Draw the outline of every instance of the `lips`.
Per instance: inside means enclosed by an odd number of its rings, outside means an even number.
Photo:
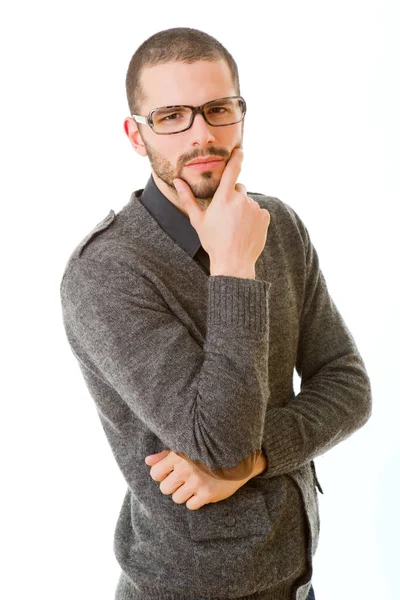
[[[186,164],[186,166],[190,166],[198,164],[203,164],[211,162],[219,162],[223,159],[221,159],[217,157],[208,157],[210,158],[206,158],[198,159],[196,160]]]
[[[200,162],[199,162],[192,164],[187,165],[186,169],[190,169],[195,172],[212,171],[216,170],[220,164],[224,164],[223,161],[219,160],[212,160],[214,161]]]

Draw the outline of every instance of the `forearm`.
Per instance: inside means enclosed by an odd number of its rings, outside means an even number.
[[[93,373],[104,388],[118,395],[118,399],[168,448],[210,469],[217,476],[232,476],[233,470],[246,458],[260,451],[269,393],[268,374],[269,329],[269,293],[271,282],[249,278],[219,275],[207,278],[207,320],[204,338],[175,315],[145,279],[126,269],[122,278],[121,269],[130,257],[121,257],[116,265],[114,256],[91,261],[86,254],[64,275],[62,292],[63,316],[68,338],[75,353],[88,373]],[[241,467],[245,477],[253,471]],[[251,457],[247,466],[253,466]]]
[[[209,467],[201,462],[192,460],[185,454],[179,451],[175,451],[175,454],[182,458],[207,475],[211,476],[222,481],[246,481],[260,474],[264,473],[267,467],[267,459],[262,450],[258,450],[247,457],[238,464],[231,467],[227,467],[212,471]]]
[[[284,406],[267,410],[262,447],[267,454],[269,462],[266,476],[271,477],[290,472],[299,468],[316,457],[323,454],[336,445],[347,438],[366,423],[371,414],[371,391],[369,379],[363,363],[358,353],[354,353],[333,360],[304,384],[300,393]]]
[[[286,366],[285,378],[292,377],[294,367],[301,379],[301,391],[295,396],[292,388],[283,381],[279,387],[288,395],[292,389],[292,397],[282,398],[281,406],[272,399],[266,414],[262,446],[268,458],[268,467],[265,477],[272,477],[291,472],[300,468],[344,440],[365,424],[371,415],[372,397],[370,382],[366,369],[355,342],[328,290],[324,276],[319,266],[318,255],[301,220],[291,211],[304,241],[305,257],[304,271],[305,283],[298,324],[298,337],[291,337],[291,347],[286,351],[292,362]],[[281,368],[271,353],[270,367],[276,372]]]

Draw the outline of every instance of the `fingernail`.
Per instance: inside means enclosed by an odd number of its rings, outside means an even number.
[[[178,181],[173,181],[174,185],[178,192],[182,191],[183,189],[183,188],[180,182]]]

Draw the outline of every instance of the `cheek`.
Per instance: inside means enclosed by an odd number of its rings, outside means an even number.
[[[177,165],[181,158],[183,149],[182,144],[176,143],[171,143],[169,140],[166,139],[162,140],[158,140],[157,149],[158,154],[160,158],[161,158],[172,166]],[[171,137],[173,136],[162,136],[165,138]]]
[[[231,155],[231,153],[235,147],[242,146],[242,130],[240,126],[233,132],[221,132],[221,135],[217,141],[219,146],[227,149]],[[225,128],[229,130],[229,127]]]

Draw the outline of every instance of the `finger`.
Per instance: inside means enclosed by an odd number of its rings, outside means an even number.
[[[222,174],[218,189],[215,195],[219,195],[221,190],[222,197],[229,199],[231,192],[235,185],[241,170],[244,154],[242,148],[234,148],[231,154],[231,156]]]
[[[174,472],[174,468],[173,465],[169,464],[165,461],[164,461],[152,466],[149,473],[151,477],[154,481],[160,482],[167,478],[170,474]]]
[[[188,482],[183,482],[183,485],[177,488],[171,496],[172,500],[177,504],[183,504],[190,501],[192,506],[195,498],[197,500],[197,504],[200,505],[200,499],[201,495],[198,494],[196,490],[192,489],[187,485],[184,485]]]
[[[202,501],[200,496],[196,494],[195,494],[190,498],[188,499],[186,503],[186,507],[190,510],[197,510],[205,504],[207,503],[203,501]]]
[[[152,466],[149,473],[153,480],[160,482],[167,478],[170,474],[174,472],[175,468],[175,462],[173,458],[170,454],[164,457]]]
[[[189,216],[189,218],[192,224],[197,222],[204,212],[200,207],[193,194],[188,184],[184,181],[180,179],[174,179],[173,183],[177,191],[178,196],[180,201],[186,210]]]
[[[187,483],[186,478],[178,476],[175,471],[172,471],[167,477],[162,480],[159,487],[161,492],[165,495],[174,494],[180,494],[181,496],[186,493],[186,495],[182,502],[189,498],[193,492],[188,493],[188,488],[184,486]]]
[[[176,488],[174,492],[171,496],[172,500],[177,504],[183,504],[187,501],[194,495],[197,493],[193,490],[190,490],[187,486],[183,485],[179,486],[181,487]]]
[[[247,196],[247,190],[246,186],[240,183],[236,183],[234,187],[235,190],[242,193]]]
[[[153,465],[155,464],[164,458],[168,455],[170,451],[168,450],[164,450],[158,453],[146,456],[145,461],[147,465]]]

